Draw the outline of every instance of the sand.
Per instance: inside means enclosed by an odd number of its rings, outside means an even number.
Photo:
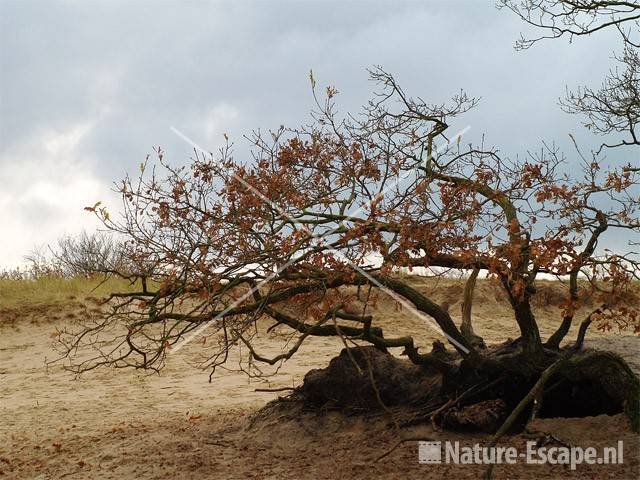
[[[116,479],[143,478],[252,478],[256,479],[367,478],[478,478],[484,470],[483,466],[418,465],[417,442],[407,442],[379,463],[372,460],[393,445],[397,438],[385,418],[371,419],[345,417],[336,413],[309,414],[251,423],[246,419],[282,393],[255,392],[255,388],[270,388],[299,385],[308,370],[325,366],[343,347],[337,339],[312,339],[266,383],[233,371],[218,371],[209,383],[208,374],[189,365],[204,346],[195,343],[171,357],[160,375],[130,370],[98,369],[76,378],[59,365],[46,365],[54,356],[51,334],[56,328],[71,324],[83,311],[76,304],[42,317],[43,308],[10,322],[7,308],[0,312],[0,475],[4,478],[93,478]],[[558,438],[573,445],[606,446],[625,441],[625,463],[621,465],[579,465],[575,472],[558,465],[519,465],[497,467],[493,478],[638,478],[639,468],[638,436],[630,431],[624,416],[536,420],[530,429],[554,434]],[[500,318],[509,314],[489,286],[483,285],[478,292],[479,302],[475,311],[475,329],[495,342],[517,335],[512,320],[506,328]],[[383,300],[378,307],[385,327],[401,325],[399,332],[419,331],[424,346],[440,336],[425,327],[423,321]],[[615,332],[603,334],[594,330],[589,346],[604,347],[624,355],[636,371],[640,372],[639,338]],[[412,433],[443,440],[458,440],[465,444],[486,443],[488,437],[434,431],[424,425]],[[537,308],[543,334],[551,333],[557,321],[558,307],[552,303]],[[274,332],[262,345],[266,351],[276,351],[281,345],[283,332]],[[505,439],[506,443],[523,449],[532,434],[522,434]],[[456,290],[448,286],[437,295],[455,297]],[[460,306],[451,305],[451,312],[457,314]]]

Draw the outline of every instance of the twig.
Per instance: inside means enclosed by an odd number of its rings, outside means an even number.
[[[297,390],[293,387],[282,387],[278,388],[271,388],[273,389],[267,388],[257,388],[253,390],[256,392],[271,392],[288,391],[292,391]]]
[[[432,427],[437,431],[441,429],[439,427],[436,423],[438,415],[445,412],[457,403],[457,399],[450,399],[442,406],[436,410],[431,414],[431,421]]]
[[[374,463],[386,457],[392,453],[402,444],[406,442],[413,441],[434,441],[433,439],[421,436],[417,437],[409,436],[401,438],[388,450],[374,460]]]

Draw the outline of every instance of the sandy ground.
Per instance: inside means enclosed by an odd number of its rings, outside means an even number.
[[[251,423],[248,418],[278,394],[254,391],[258,388],[299,385],[308,369],[325,366],[343,347],[336,339],[312,339],[266,384],[232,371],[218,371],[209,384],[208,374],[188,365],[201,346],[192,345],[170,358],[163,372],[153,375],[127,370],[98,369],[76,378],[59,366],[46,366],[45,362],[54,357],[51,335],[55,328],[72,323],[83,310],[42,306],[18,318],[9,308],[0,310],[0,475],[4,478],[101,478],[110,479],[151,478],[249,478],[260,479],[283,478],[480,478],[485,466],[419,465],[416,442],[405,443],[385,459],[374,464],[373,460],[394,444],[397,438],[385,418],[373,419],[351,418],[331,413],[261,420]],[[493,478],[639,478],[638,436],[631,432],[624,416],[537,420],[530,429],[551,434],[572,445],[603,447],[625,441],[624,465],[579,465],[575,471],[556,465],[503,465],[496,468]],[[483,284],[475,312],[476,330],[496,342],[517,335],[510,320],[506,328],[500,317],[508,315],[499,297]],[[425,345],[439,336],[425,327],[423,321],[383,300],[378,307],[385,327],[400,326],[398,333],[421,331],[420,340]],[[624,355],[636,371],[640,372],[639,338],[610,332],[606,336],[594,330],[589,345],[614,350]],[[439,432],[423,427],[414,433],[441,440],[459,440],[463,446],[487,442],[487,437]],[[559,309],[546,300],[537,309],[544,335],[554,330]],[[525,442],[541,435],[523,434],[507,438],[504,442],[524,450]],[[449,286],[438,293],[441,301],[456,297],[456,289]],[[273,350],[281,343],[281,334],[275,332],[264,347]],[[460,307],[451,306],[452,314]]]

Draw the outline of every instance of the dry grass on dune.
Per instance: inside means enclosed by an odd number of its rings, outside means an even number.
[[[43,276],[36,279],[0,279],[0,307],[15,307],[38,304],[53,304],[76,300],[82,301],[89,297],[100,297],[115,291],[134,291],[136,286],[125,280],[114,277],[106,279],[97,276],[92,278],[76,277]]]
[[[65,278],[56,276],[45,276],[35,279],[0,279],[0,326],[24,324],[38,324],[44,322],[71,321],[97,308],[91,301],[102,297],[114,291],[133,291],[137,287],[126,280],[111,277],[106,280],[101,277],[88,278],[82,277]]]

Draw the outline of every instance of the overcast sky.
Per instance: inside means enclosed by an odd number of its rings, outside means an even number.
[[[365,69],[375,64],[394,74],[407,92],[433,102],[445,100],[462,88],[471,95],[482,97],[479,107],[462,118],[454,128],[472,127],[464,140],[474,140],[485,134],[488,141],[512,155],[539,148],[542,141],[554,141],[572,157],[567,135],[573,133],[587,148],[596,142],[572,116],[563,113],[556,104],[566,88],[586,84],[597,86],[612,64],[611,55],[620,46],[613,32],[570,43],[563,40],[543,43],[526,52],[515,52],[512,44],[526,27],[508,11],[498,11],[491,1],[404,2],[342,1],[253,2],[157,1],[18,1],[0,0],[0,268],[16,266],[34,246],[54,242],[61,234],[96,228],[96,222],[82,208],[101,200],[117,211],[117,198],[110,191],[113,182],[136,168],[153,146],[162,145],[172,163],[187,162],[191,147],[169,130],[173,125],[207,149],[214,149],[226,131],[236,142],[236,157],[246,153],[241,137],[255,128],[276,128],[282,124],[293,126],[307,119],[312,103],[308,75],[312,68],[320,85],[334,84],[340,92],[339,103],[341,111],[353,110],[366,101],[371,91]]]

